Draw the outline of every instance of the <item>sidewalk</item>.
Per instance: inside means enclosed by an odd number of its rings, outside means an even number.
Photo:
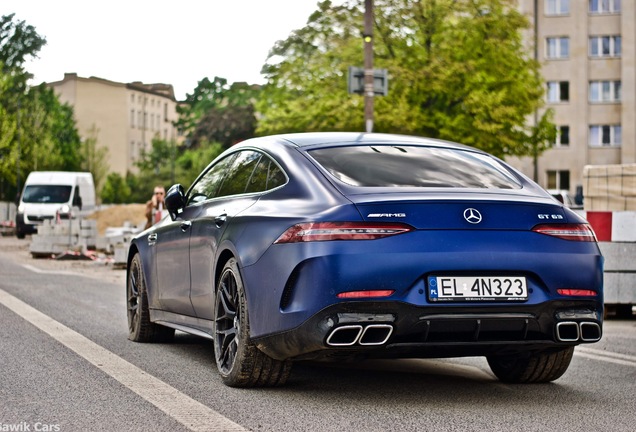
[[[0,236],[0,257],[26,266],[30,266],[45,272],[53,272],[60,271],[77,273],[82,275],[100,280],[118,284],[125,288],[126,274],[126,269],[115,269],[112,264],[98,260],[93,261],[75,260],[56,260],[52,258],[33,258],[29,250],[30,240],[30,236],[25,237],[22,241],[14,236]]]

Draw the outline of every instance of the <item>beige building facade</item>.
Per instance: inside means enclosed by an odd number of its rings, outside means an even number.
[[[574,195],[583,182],[583,170],[585,165],[636,163],[636,0],[519,0],[519,9],[530,18],[532,26],[528,34],[528,44],[542,66],[542,73],[546,83],[546,107],[554,110],[558,136],[552,148],[539,157],[537,165],[538,182],[546,189],[567,189]],[[535,164],[531,158],[509,160],[532,178]]]
[[[78,129],[82,139],[96,138],[97,147],[106,147],[108,151],[108,161],[109,171],[125,176],[129,171],[134,173],[138,171],[135,165],[144,151],[150,151],[153,138],[177,141],[179,137],[174,124],[178,117],[176,109],[177,105],[172,86],[167,84],[119,83],[96,77],[82,78],[73,73],[67,73],[62,81],[48,83],[54,90],[62,102],[73,106]]]

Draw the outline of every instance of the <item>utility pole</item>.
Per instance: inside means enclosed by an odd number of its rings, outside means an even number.
[[[538,62],[539,61],[538,40],[538,19],[539,19],[538,15],[539,11],[538,0],[534,0],[533,10],[534,26],[534,60]],[[535,142],[533,145],[533,180],[538,183],[538,147],[539,143]],[[538,108],[535,108],[534,113],[534,123],[535,129],[538,125]]]
[[[364,84],[365,120],[366,132],[369,133],[373,131],[374,111],[374,76],[373,53],[373,0],[365,0],[364,29],[363,39],[364,41]]]

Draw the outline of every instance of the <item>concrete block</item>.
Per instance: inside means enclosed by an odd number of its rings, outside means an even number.
[[[605,271],[627,271],[636,272],[636,243],[604,242],[599,242],[598,245],[605,259],[604,267]]]
[[[604,272],[604,301],[608,304],[631,304],[636,305],[636,273],[612,272]]]

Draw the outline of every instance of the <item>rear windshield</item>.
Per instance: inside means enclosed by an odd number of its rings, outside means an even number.
[[[66,185],[28,185],[25,189],[22,199],[23,202],[28,203],[51,203],[60,204],[69,202],[72,186]]]
[[[436,187],[459,188],[518,189],[522,186],[503,165],[492,157],[474,152],[455,149],[404,145],[396,146],[358,146],[336,147],[312,150],[309,153],[314,159],[336,178],[349,185],[364,187]]]

